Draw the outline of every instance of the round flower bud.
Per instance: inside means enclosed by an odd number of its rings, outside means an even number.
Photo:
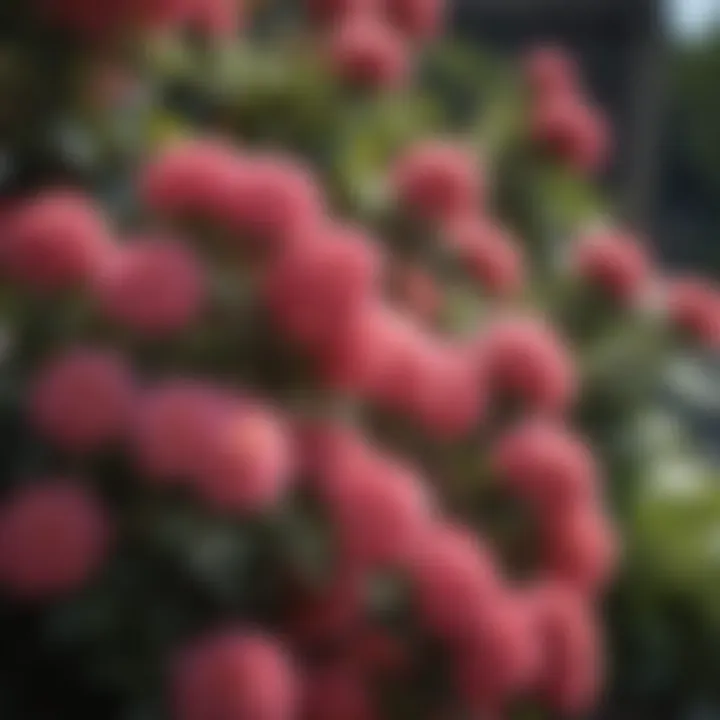
[[[482,418],[485,408],[485,389],[475,368],[472,356],[462,348],[451,345],[439,345],[428,350],[428,358],[424,385],[417,399],[415,410],[420,425],[432,436],[439,439],[455,439],[466,435],[474,429]]]
[[[603,655],[599,632],[588,604],[570,589],[558,584],[548,583],[539,587],[534,593],[532,612],[542,658],[539,687],[543,696],[554,710],[569,715],[578,715],[588,711],[595,703],[601,687],[603,671]]]
[[[238,173],[242,172],[242,165],[231,144],[215,139],[192,139],[174,143],[151,159],[143,170],[139,180],[139,194],[145,205],[156,213],[172,217],[195,218],[224,221],[235,204],[234,191]]]
[[[391,26],[375,15],[359,13],[350,15],[335,28],[330,37],[329,54],[330,66],[335,75],[348,84],[362,88],[373,89],[395,88],[406,80],[409,70],[409,60],[408,49],[400,36],[393,30]]]
[[[547,572],[575,589],[581,594],[587,597],[593,597],[604,591],[612,577],[618,561],[618,542],[610,522],[595,505],[577,508],[571,512],[547,522],[543,530],[544,540],[544,564]]]
[[[266,282],[265,293],[271,316],[286,337],[308,349],[323,353],[335,339],[338,333],[353,317],[358,308],[373,292],[381,272],[381,259],[375,243],[361,232],[346,226],[332,226],[324,229],[315,241],[290,247],[270,269]]]
[[[576,96],[575,95],[551,96],[539,103],[533,110],[531,121],[531,131],[534,141],[554,157],[581,172],[588,173],[599,171],[606,164],[609,154],[611,140],[609,127],[601,113]]]
[[[539,320],[521,317],[503,319],[496,322],[481,339],[477,347],[480,365],[488,387],[493,389],[496,399],[519,403],[529,410],[551,413],[564,412],[575,399],[578,383],[572,357],[569,350],[550,326]]]
[[[245,406],[229,411],[214,427],[214,431],[207,439],[206,445],[197,459],[197,475],[194,487],[200,498],[211,506],[223,511],[262,512],[276,504],[287,488],[290,478],[292,457],[286,430],[278,418],[268,410],[251,406]]]
[[[137,402],[132,431],[132,451],[139,470],[151,481],[164,484],[188,481],[194,478],[200,459],[203,455],[221,415],[232,400],[219,390],[188,379],[170,379],[144,393]]]
[[[541,101],[546,98],[559,96],[574,95],[578,89],[578,68],[573,58],[563,49],[549,45],[544,45],[534,48],[525,56],[524,67],[526,81],[535,98]]]
[[[410,554],[418,536],[432,514],[432,503],[421,480],[413,471],[394,460],[381,455],[371,447],[357,443],[353,449],[350,445],[341,455],[336,455],[335,461],[323,475],[320,492],[322,499],[326,502],[340,540],[343,556],[347,562],[373,565],[399,562]],[[346,462],[351,457],[354,463]]]
[[[273,638],[232,629],[221,633],[201,637],[182,650],[173,664],[171,675],[171,699],[174,720],[205,720],[210,717],[261,720],[290,720],[296,716],[299,693],[296,676],[291,662],[283,648]]]
[[[528,610],[527,604],[506,589],[489,610],[469,608],[474,620],[457,653],[457,679],[461,696],[470,707],[475,710],[504,706],[510,698],[528,690],[537,678],[542,658],[534,626],[534,618]]]
[[[370,15],[379,10],[382,0],[303,0],[311,19],[315,22],[327,25],[341,22],[349,17],[356,15]]]
[[[435,636],[446,641],[457,642],[464,638],[475,621],[474,612],[489,611],[500,598],[500,581],[494,561],[488,550],[480,544],[470,532],[458,526],[432,523],[427,525],[418,538],[406,565],[413,592],[413,596],[422,625]]]
[[[94,291],[102,315],[122,327],[144,334],[154,334],[163,335],[175,333],[186,328],[196,320],[202,309],[205,293],[203,271],[196,257],[188,248],[171,240],[144,238],[122,248],[100,269],[95,278]]]
[[[522,289],[525,273],[522,253],[516,242],[505,230],[495,223],[479,217],[468,216],[451,222],[448,234],[448,241],[457,254],[470,276],[479,282],[485,292],[492,296],[503,297],[516,294]]]
[[[40,600],[57,598],[79,590],[101,566],[105,558],[111,533],[107,515],[96,499],[80,485],[67,480],[57,481],[52,480],[41,484],[33,484],[17,489],[4,503],[0,509],[0,585],[13,596],[23,600]]]
[[[686,278],[670,282],[666,295],[666,311],[670,322],[682,336],[703,347],[714,349],[720,348],[720,292],[713,286],[700,278]]]
[[[259,154],[243,158],[232,186],[232,200],[228,214],[229,227],[243,241],[258,244],[271,250],[281,250],[289,244],[320,232],[324,216],[324,201],[321,191],[309,169],[289,157],[270,154]]]
[[[401,265],[394,268],[392,281],[394,296],[397,303],[417,318],[432,323],[439,315],[443,304],[442,289],[431,274],[418,266],[408,265]]]
[[[573,267],[575,274],[590,286],[599,290],[608,297],[623,305],[633,303],[642,292],[649,279],[650,265],[647,253],[634,238],[627,234],[611,231],[607,232],[592,233],[580,239],[573,255]]]
[[[500,439],[493,452],[493,466],[497,474],[519,495],[556,517],[558,513],[596,498],[598,471],[591,451],[587,444],[564,428],[542,420],[530,420],[513,429]]]
[[[77,347],[51,359],[35,378],[30,391],[29,414],[32,424],[40,433],[59,447],[70,452],[87,452],[96,450],[122,436],[127,426],[133,403],[135,391],[133,375],[125,362],[118,354],[97,349]]]
[[[36,291],[53,291],[71,289],[85,284],[112,248],[106,225],[88,198],[74,191],[54,190],[47,191],[9,211],[4,222],[4,236],[0,250],[0,267],[12,281]]]
[[[414,145],[399,159],[393,174],[395,192],[400,203],[410,211],[424,218],[435,221],[450,219],[473,209],[476,203],[482,203],[483,179],[470,149],[437,140],[431,140]]]
[[[445,0],[385,0],[386,10],[390,21],[397,30],[410,39],[422,41],[434,37],[439,34],[442,28],[445,5]]]

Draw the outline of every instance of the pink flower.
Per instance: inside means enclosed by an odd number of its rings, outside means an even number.
[[[95,294],[101,313],[107,318],[121,326],[145,334],[170,334],[183,330],[197,319],[203,307],[205,291],[203,271],[194,254],[187,248],[176,242],[159,238],[143,238],[124,247],[100,269],[95,278]]]
[[[478,612],[478,608],[468,608],[475,620],[457,652],[456,665],[458,689],[470,708],[480,711],[504,706],[510,698],[528,690],[535,681],[539,672],[542,655],[533,623],[534,619],[522,598],[506,589],[489,610]]]
[[[316,22],[327,24],[340,22],[353,15],[366,14],[372,14],[379,9],[381,0],[304,0],[304,3],[311,18]]]
[[[544,563],[546,571],[587,597],[593,597],[604,591],[614,573],[618,560],[618,541],[609,520],[602,513],[600,508],[590,505],[575,510],[548,522],[543,530],[545,551]]]
[[[324,352],[330,343],[334,342],[338,332],[353,318],[354,314],[374,290],[381,274],[381,257],[374,242],[355,228],[336,225],[324,228],[315,241],[293,246],[279,258],[267,275],[266,298],[271,315],[283,334],[305,348],[318,352]]]
[[[553,95],[542,100],[534,107],[531,122],[531,133],[536,143],[554,157],[581,172],[591,173],[602,169],[608,159],[611,143],[610,130],[605,119],[600,112],[575,95],[564,94],[557,96]]]
[[[185,17],[186,24],[201,35],[212,39],[231,38],[236,35],[242,23],[244,4],[241,0],[191,0],[191,7]]]
[[[542,45],[531,50],[526,56],[524,65],[526,81],[535,98],[541,100],[550,97],[564,96],[575,94],[578,89],[578,68],[573,58],[563,49],[549,45]]]
[[[420,425],[432,436],[439,439],[455,439],[466,435],[474,429],[481,420],[485,410],[485,392],[480,378],[474,367],[474,358],[462,348],[453,345],[440,344],[430,349],[424,385],[418,397],[415,409]]]
[[[306,678],[302,717],[309,720],[379,720],[371,701],[371,696],[360,671],[351,665],[344,663],[312,670]]]
[[[343,556],[348,562],[373,565],[399,562],[408,556],[432,513],[433,504],[421,480],[412,469],[391,458],[379,454],[373,447],[359,442],[345,446],[323,472],[319,489],[321,498],[327,505],[340,540]]]
[[[6,215],[3,241],[0,247],[0,260],[3,270],[13,281],[37,291],[54,291],[77,287],[85,283],[112,248],[107,228],[102,218],[89,199],[77,192],[66,190],[50,190],[22,203]]]
[[[228,214],[228,227],[244,241],[273,249],[282,249],[289,244],[313,235],[319,231],[325,215],[322,193],[310,170],[289,157],[269,154],[244,156],[232,190],[232,201]]]
[[[395,32],[391,26],[377,16],[364,13],[350,14],[335,28],[330,37],[329,60],[333,72],[344,81],[352,85],[372,89],[395,88],[406,80],[409,70],[409,61],[408,50],[402,38]]]
[[[527,409],[549,413],[564,412],[574,401],[578,386],[574,364],[568,348],[551,327],[542,321],[527,317],[509,317],[495,322],[481,339],[478,348],[479,361],[488,386],[494,390],[496,400],[518,402]]]
[[[137,403],[132,432],[132,444],[133,454],[139,468],[150,480],[161,483],[186,482],[194,478],[199,462],[213,434],[220,417],[233,400],[218,389],[187,379],[171,379],[146,392]]]
[[[488,550],[478,542],[470,532],[459,526],[432,523],[425,526],[424,532],[420,534],[406,563],[407,570],[420,620],[426,629],[437,638],[455,643],[463,639],[475,621],[474,612],[489,612],[500,598],[500,579],[493,559]]]
[[[720,293],[713,285],[699,278],[687,278],[671,281],[667,290],[666,299],[667,314],[670,322],[683,336],[702,346],[713,349],[720,347]]]
[[[393,174],[395,193],[403,206],[422,217],[435,221],[449,219],[473,209],[478,202],[482,202],[483,179],[470,149],[439,140],[429,140],[413,146],[399,159]]]
[[[79,589],[101,566],[105,558],[111,533],[108,518],[96,499],[75,481],[53,480],[40,484],[31,484],[15,490],[0,510],[0,583],[9,593],[22,599],[38,600],[66,595]]]
[[[451,222],[448,232],[449,243],[457,253],[471,277],[477,280],[489,295],[502,297],[517,294],[522,288],[525,272],[522,252],[514,239],[500,226],[489,220],[472,216],[468,216]]]
[[[594,499],[597,492],[598,472],[591,450],[585,442],[562,427],[542,420],[531,420],[525,422],[502,437],[493,452],[493,466],[497,474],[519,495],[543,509],[551,512],[551,516],[557,517],[557,513]]]
[[[230,409],[216,424],[197,460],[194,488],[201,499],[212,507],[225,511],[262,512],[276,504],[289,486],[293,459],[288,433],[281,420],[269,410],[244,403],[240,407]]]
[[[438,35],[442,28],[445,0],[384,0],[390,20],[395,28],[409,38],[415,40],[425,40]]]
[[[59,447],[72,452],[87,452],[95,450],[119,438],[126,429],[135,394],[134,380],[131,371],[122,357],[112,352],[92,348],[76,347],[50,359],[34,380],[30,391],[29,410],[30,419],[35,428]]]
[[[626,233],[608,231],[589,234],[581,239],[573,254],[574,271],[583,280],[591,286],[598,289],[617,302],[627,304],[634,302],[646,286],[650,273],[650,264],[647,252],[633,237]]]
[[[172,666],[170,689],[174,720],[205,720],[209,718],[246,718],[254,720],[290,720],[296,716],[299,691],[297,679],[290,659],[275,639],[254,633],[247,633],[242,630],[231,629],[224,632],[201,637],[194,641],[179,654]]]
[[[157,29],[175,25],[184,19],[188,5],[186,0],[115,0],[111,2],[98,3],[94,0],[37,0],[37,4],[46,20],[57,26],[81,36],[83,40],[98,43],[108,40],[129,29]]]
[[[589,606],[574,592],[558,584],[547,583],[534,591],[532,601],[535,626],[542,654],[541,673],[539,689],[553,709],[564,714],[575,715],[584,713],[593,707],[601,688],[603,672],[603,655],[600,636]]]
[[[185,140],[173,144],[150,160],[139,178],[140,196],[146,206],[158,213],[175,217],[197,217],[220,221],[225,220],[235,202],[234,191],[238,175],[242,170],[241,162],[231,144],[214,138]]]
[[[432,275],[419,266],[406,264],[397,266],[394,270],[393,275],[394,294],[398,304],[419,319],[431,322],[437,319],[443,304],[443,294],[440,286]]]

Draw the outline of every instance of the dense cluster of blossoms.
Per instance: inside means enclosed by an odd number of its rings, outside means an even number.
[[[469,337],[442,328],[443,286],[431,267],[406,265],[372,232],[336,215],[312,169],[288,154],[235,146],[227,139],[204,138],[174,143],[149,160],[136,182],[152,228],[120,239],[91,198],[68,188],[47,189],[3,210],[0,255],[1,276],[18,294],[56,303],[59,313],[79,298],[99,333],[53,349],[30,369],[25,407],[29,426],[67,467],[92,468],[94,459],[120,453],[147,494],[183,493],[211,515],[247,524],[310,496],[331,529],[334,561],[330,580],[319,587],[298,581],[289,570],[279,625],[260,629],[253,617],[215,626],[167,651],[168,701],[176,720],[290,720],[368,720],[382,715],[375,680],[407,678],[419,656],[417,635],[433,642],[448,666],[451,691],[447,709],[498,715],[516,697],[532,697],[561,713],[581,713],[593,704],[601,687],[603,654],[595,607],[613,573],[620,549],[603,503],[603,472],[588,443],[572,426],[571,411],[583,389],[572,346],[546,317],[516,308],[532,272],[519,240],[491,211],[486,171],[472,149],[450,138],[420,140],[400,153],[387,175],[394,210],[433,228],[438,246],[493,309]],[[0,506],[0,588],[23,602],[52,603],[92,583],[122,541],[123,527],[88,473],[26,478]],[[406,78],[413,48],[439,31],[442,8],[439,0],[314,0],[306,5],[318,31],[327,34],[330,66],[348,83],[383,88]],[[582,286],[627,309],[659,290],[668,327],[694,343],[715,348],[720,342],[720,295],[696,278],[661,281],[639,241],[623,230],[603,229],[579,238],[565,272]],[[274,337],[273,359],[307,371],[293,388],[317,399],[312,417],[237,366],[230,375],[146,367],[132,351],[193,338],[215,322],[217,334],[241,332],[222,318],[230,300],[215,286],[230,273],[246,292],[240,300]],[[583,171],[598,167],[605,155],[608,131],[583,99],[572,63],[556,50],[543,49],[527,61],[533,140]],[[498,545],[470,521],[470,508],[447,501],[453,478],[437,477],[422,451],[413,457],[382,435],[387,420],[438,453],[460,450],[482,462],[487,478],[470,478],[510,498],[532,518],[530,544],[538,551],[530,569],[511,574]],[[107,2],[107,14],[85,0],[47,2],[49,17],[85,33],[120,25],[188,22],[223,30],[237,2]],[[388,573],[403,580],[413,638],[379,624],[367,613],[367,586]],[[362,412],[338,414],[337,407],[362,408]]]

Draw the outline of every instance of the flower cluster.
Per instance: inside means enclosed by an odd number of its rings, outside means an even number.
[[[611,139],[608,126],[602,113],[585,97],[576,65],[568,55],[558,48],[548,46],[535,49],[526,60],[526,79],[530,94],[530,130],[533,141],[553,156],[579,171],[590,173],[602,170],[608,159]]]
[[[273,576],[275,595],[257,614],[238,603],[164,649],[168,707],[176,720],[339,720],[369,720],[387,716],[380,686],[417,687],[415,671],[435,653],[442,659],[449,686],[436,711],[495,718],[517,698],[531,698],[564,716],[588,711],[602,687],[603,651],[596,607],[618,564],[619,542],[605,507],[603,465],[572,415],[586,389],[576,347],[548,315],[521,305],[534,273],[521,239],[493,208],[491,172],[472,146],[453,138],[422,138],[399,150],[387,173],[389,213],[427,231],[452,280],[470,290],[483,307],[470,334],[461,334],[445,317],[447,278],[431,260],[402,258],[381,229],[371,230],[337,212],[317,173],[295,155],[206,136],[167,145],[141,168],[135,185],[145,225],[122,238],[92,198],[75,190],[50,188],[4,207],[0,222],[0,274],[17,296],[84,320],[21,368],[23,414],[34,437],[63,471],[22,477],[0,503],[0,589],[14,602],[44,604],[71,599],[111,566],[131,522],[112,506],[116,497],[92,473],[117,462],[129,487],[163,513],[180,497],[213,523],[258,531],[247,544],[268,542],[262,575]],[[667,334],[713,349],[720,344],[720,294],[698,278],[662,280],[641,243],[629,231],[602,228],[577,237],[563,275],[622,311],[639,311],[646,297],[660,297]],[[443,9],[439,0],[314,0],[306,4],[314,29],[327,36],[331,68],[352,85],[384,89],[407,78],[411,49],[438,33]],[[526,67],[533,138],[557,158],[587,172],[601,166],[609,141],[607,129],[582,96],[575,67],[562,53],[546,49],[533,54]],[[44,8],[53,21],[93,34],[124,26],[190,24],[215,33],[233,27],[238,2],[107,2],[102,11],[84,0],[55,0]],[[516,504],[530,518],[529,541],[537,551],[530,568],[515,568],[500,540],[474,516],[473,501],[489,490]],[[303,544],[286,517],[307,504],[316,508],[331,551],[323,582],[312,582],[286,557],[270,568],[282,545]],[[391,579],[401,588],[391,607],[404,613],[400,629],[377,618],[369,592]],[[219,336],[222,358],[203,356],[207,335]],[[179,356],[156,361],[167,343]],[[283,528],[281,543],[267,528]]]

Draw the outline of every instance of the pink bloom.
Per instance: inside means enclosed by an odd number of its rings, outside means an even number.
[[[353,448],[348,445],[323,474],[320,490],[321,497],[327,505],[340,539],[340,543],[347,561],[373,565],[397,562],[408,556],[424,526],[430,518],[433,506],[422,481],[411,469],[390,458],[381,455],[371,447],[358,444]]]
[[[473,209],[478,202],[482,202],[483,179],[470,149],[437,140],[429,140],[411,147],[399,160],[393,175],[395,189],[398,199],[406,208],[423,217],[434,221],[446,220]]]
[[[578,89],[578,68],[573,58],[563,49],[549,45],[544,45],[532,49],[525,58],[525,76],[530,89],[535,97],[541,99],[563,95],[575,94]]]
[[[50,360],[35,378],[30,392],[29,411],[30,419],[39,432],[63,449],[73,452],[86,452],[95,450],[120,437],[126,429],[134,398],[135,388],[132,373],[122,357],[112,352],[89,348],[75,347]]]
[[[477,608],[468,608],[475,620],[457,652],[457,681],[461,695],[472,709],[481,710],[504,706],[508,699],[529,689],[539,673],[542,656],[533,623],[534,619],[522,599],[506,589],[491,609],[478,612]]]
[[[316,22],[327,24],[341,22],[351,16],[362,14],[371,14],[379,9],[381,0],[303,0],[311,17]]]
[[[244,2],[240,0],[191,0],[191,6],[185,18],[187,24],[200,35],[214,39],[235,37],[243,21],[242,13]]]
[[[478,281],[488,294],[501,297],[517,294],[522,288],[525,273],[522,253],[516,241],[501,227],[495,223],[479,217],[469,216],[452,222],[448,232],[448,239],[471,276]]]
[[[603,671],[603,655],[600,636],[589,606],[574,592],[558,584],[549,583],[538,588],[535,592],[532,601],[535,626],[542,654],[541,673],[539,689],[552,708],[564,714],[575,715],[584,713],[593,707],[601,688]]]
[[[531,420],[525,422],[501,438],[493,453],[493,467],[500,477],[520,496],[555,515],[559,511],[563,511],[595,498],[597,489],[598,472],[591,450],[585,442],[562,427],[540,420]]]
[[[534,107],[531,121],[533,138],[537,144],[559,160],[582,172],[594,172],[600,170],[606,164],[609,154],[611,141],[610,130],[605,119],[599,111],[593,108],[580,98],[573,95],[549,96]]]
[[[284,335],[306,348],[318,352],[324,351],[373,291],[380,277],[382,262],[375,243],[358,230],[344,226],[331,226],[323,229],[315,241],[291,247],[277,261],[267,276],[266,297],[272,317]]]
[[[710,283],[698,278],[687,278],[672,281],[668,287],[666,299],[667,311],[670,322],[681,334],[697,344],[713,349],[720,347],[720,292]]]
[[[105,558],[110,538],[109,520],[99,502],[80,485],[70,481],[63,481],[40,484],[31,484],[16,490],[5,502],[0,510],[0,583],[10,593],[20,598],[32,600],[57,597],[76,591],[98,570]]]
[[[618,541],[609,520],[602,513],[600,508],[593,506],[580,508],[548,522],[543,530],[545,551],[544,562],[547,572],[572,587],[585,596],[593,597],[605,589],[615,570],[618,560]]]
[[[206,720],[210,718],[246,718],[254,720],[290,720],[296,716],[299,697],[299,688],[291,661],[282,647],[272,638],[239,630],[229,630],[225,632],[201,637],[183,650],[173,663],[171,677],[171,697],[175,720]]]
[[[409,61],[408,50],[402,38],[385,22],[374,15],[357,13],[350,15],[339,24],[330,36],[329,61],[333,72],[344,81],[352,85],[373,89],[398,87],[406,80],[409,70]]]
[[[226,511],[259,512],[266,510],[277,503],[287,488],[291,475],[292,455],[287,432],[281,421],[268,410],[248,405],[231,409],[214,427],[214,431],[207,439],[206,446],[198,457],[195,489],[201,499],[213,507]]]
[[[370,693],[359,670],[346,663],[341,665],[336,664],[311,671],[306,679],[302,717],[306,720],[379,720],[372,703]]]
[[[36,0],[46,20],[66,30],[79,35],[85,40],[96,43],[108,40],[129,29],[158,29],[176,25],[185,18],[189,0],[116,0],[100,3],[95,0]]]
[[[51,190],[21,204],[6,215],[3,244],[0,248],[0,259],[4,272],[14,281],[38,291],[64,290],[84,284],[112,248],[107,228],[102,218],[89,199],[77,192],[65,190]]]
[[[494,561],[488,550],[479,543],[471,533],[463,528],[447,524],[427,524],[417,540],[406,564],[414,599],[421,622],[432,634],[441,639],[457,642],[463,638],[475,621],[474,613],[489,611],[500,598],[500,581]]]
[[[176,379],[167,381],[145,393],[139,400],[136,407],[132,437],[133,454],[140,470],[151,480],[163,483],[186,481],[194,478],[197,467],[222,413],[232,401],[219,390],[190,380]]]
[[[181,331],[194,322],[202,310],[205,292],[203,271],[196,257],[189,249],[174,241],[154,238],[144,238],[123,247],[98,273],[95,280],[95,294],[102,314],[112,321],[126,328],[145,334],[166,334]]]
[[[233,190],[242,167],[234,148],[229,143],[214,139],[186,140],[175,143],[155,156],[145,167],[139,180],[141,198],[148,207],[156,212],[174,217],[198,217],[221,221],[225,220],[235,202]]]
[[[442,308],[443,302],[442,289],[431,273],[427,272],[421,267],[413,265],[402,265],[395,268],[393,280],[395,297],[398,304],[419,319],[431,322],[437,318]]]
[[[244,241],[273,249],[281,249],[290,244],[318,232],[324,218],[324,197],[309,168],[283,155],[260,154],[243,157],[232,189],[232,202],[229,208],[228,227]]]
[[[480,364],[488,385],[494,390],[496,399],[522,403],[523,407],[541,412],[556,413],[566,410],[574,401],[578,385],[574,364],[568,348],[549,325],[541,321],[527,317],[505,318],[493,324],[481,339],[478,347]]]
[[[424,386],[419,394],[415,412],[422,427],[432,436],[441,439],[454,439],[466,435],[474,429],[482,418],[485,408],[485,392],[480,378],[474,367],[474,359],[462,348],[449,345],[439,345],[430,349]]]
[[[575,249],[573,259],[575,273],[589,285],[600,290],[608,296],[621,304],[628,304],[637,299],[649,280],[650,268],[648,254],[636,240],[628,234],[616,232],[598,232],[583,237]]]
[[[416,40],[425,40],[438,35],[442,28],[445,0],[384,0],[390,20],[396,29],[411,39]]]

